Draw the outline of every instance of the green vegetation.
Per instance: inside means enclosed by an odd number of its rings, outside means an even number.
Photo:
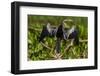
[[[78,46],[74,45],[68,50],[65,53],[64,50],[66,47],[67,46],[70,44],[70,41],[62,41],[61,46],[61,52],[60,54],[62,55],[61,59],[81,59],[79,58],[83,59],[88,57],[88,42],[83,42],[88,40],[88,19],[87,17],[83,17],[69,16],[46,16],[32,15],[28,15],[28,60],[51,60],[55,59],[52,55],[52,54],[55,55],[54,49],[55,45],[55,38],[51,38],[47,37],[45,39],[44,45],[45,44],[49,47],[51,48],[49,49],[48,49],[45,47],[40,43],[39,43],[38,39],[42,30],[43,26],[45,26],[48,22],[52,25],[56,26],[60,26],[58,25],[61,24],[64,19],[70,19],[74,22],[69,22],[65,23],[65,27],[67,25],[71,27],[73,25],[75,25],[79,30],[79,39],[84,41],[81,42],[81,40]]]

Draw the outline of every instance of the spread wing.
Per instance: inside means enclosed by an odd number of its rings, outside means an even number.
[[[41,33],[39,38],[39,42],[43,41],[44,38],[49,35],[49,33],[46,27],[44,26]]]
[[[41,33],[39,38],[39,42],[43,41],[45,37],[49,36],[50,37],[54,37],[56,35],[57,29],[56,27],[51,27],[49,23],[48,22],[47,26],[44,26]]]
[[[74,39],[74,44],[78,45],[79,43],[79,36],[78,29],[75,28],[75,27],[71,27],[73,28],[69,29],[68,34],[68,39]]]

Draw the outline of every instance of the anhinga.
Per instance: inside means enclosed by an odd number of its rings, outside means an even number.
[[[67,31],[66,33],[67,29],[65,32],[64,25],[62,23],[58,28],[56,34],[56,39],[57,37],[56,44],[56,51],[54,52],[59,53],[60,53],[61,48],[60,50],[61,45],[60,47],[61,41],[62,40],[67,38]]]
[[[64,28],[64,20],[62,24],[61,24],[57,27],[51,27],[49,22],[46,26],[44,26],[40,35],[39,42],[43,41],[45,37],[49,36],[50,37],[56,37],[57,41],[56,40],[56,45],[55,49],[56,51],[54,52],[59,53],[60,53],[61,48],[60,50],[61,39],[62,40],[67,40],[71,39],[71,42],[73,42],[78,45],[79,43],[79,39],[78,35],[79,37],[78,32],[78,28],[77,30],[75,26],[73,26],[70,28]]]

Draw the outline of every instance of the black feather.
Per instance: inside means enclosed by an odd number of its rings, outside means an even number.
[[[48,31],[46,26],[44,26],[39,38],[39,42],[43,41],[46,36],[49,36],[50,33]]]
[[[58,28],[57,32],[56,37],[62,39],[63,37],[63,25],[60,25]]]
[[[50,36],[48,37],[52,37],[56,36],[57,28],[55,27],[50,27],[50,23],[49,26],[47,23],[47,26],[44,26],[41,33],[39,38],[39,42],[43,41],[45,37]]]
[[[60,43],[61,45],[61,39],[57,38],[56,47],[56,51],[55,49],[56,53],[60,53],[61,48]]]
[[[71,32],[70,33],[68,39],[74,39],[74,44],[77,45],[79,44],[79,36],[78,29],[74,28],[75,29]],[[71,30],[70,28],[69,32]]]

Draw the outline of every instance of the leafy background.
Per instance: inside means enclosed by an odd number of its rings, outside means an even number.
[[[51,55],[50,53],[54,53],[54,51],[49,50],[41,45],[41,43],[39,43],[38,39],[42,30],[43,26],[47,26],[45,25],[49,22],[51,25],[58,26],[60,25],[58,24],[61,24],[64,19],[72,20],[74,22],[66,22],[65,25],[66,27],[66,25],[70,27],[73,25],[75,25],[79,30],[79,39],[84,40],[88,40],[88,18],[86,17],[69,16],[53,16],[37,15],[28,15],[28,60],[52,60],[54,59]],[[65,53],[64,54],[62,57],[62,59],[78,59],[82,58],[80,59],[88,58],[88,42],[82,42],[81,44],[80,42],[78,46],[74,45],[76,46],[74,46]],[[45,39],[45,44],[52,48],[53,50],[55,46],[55,38],[51,38],[47,37]],[[62,41],[61,46],[61,55],[64,51],[64,50],[66,43],[67,45],[71,42],[69,41]]]

